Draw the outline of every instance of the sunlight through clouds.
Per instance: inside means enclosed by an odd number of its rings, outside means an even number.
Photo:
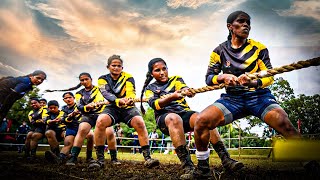
[[[286,10],[278,11],[280,15],[285,16],[300,16],[311,17],[319,21],[320,21],[320,2],[317,0],[311,0],[307,1],[295,0],[290,8],[291,9]]]

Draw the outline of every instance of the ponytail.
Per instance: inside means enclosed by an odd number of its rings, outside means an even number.
[[[232,35],[231,30],[229,30],[229,34],[227,38],[229,40],[233,39],[232,38]]]
[[[61,91],[59,92],[70,91],[75,90],[81,87],[82,86],[80,82],[79,84],[74,87],[68,89],[60,90],[46,90],[43,92],[52,92]],[[87,76],[92,80],[92,78],[90,74],[86,72],[82,72],[81,74],[80,72],[79,78],[80,80],[80,77],[84,75]]]
[[[68,89],[58,90],[46,90],[43,92],[53,92],[60,91],[58,92],[70,91],[75,90],[81,87],[81,83],[80,83],[76,86]]]
[[[140,107],[142,114],[145,114],[145,110],[142,104],[143,95],[146,88],[153,78],[154,77],[152,77],[150,72],[149,71],[146,75],[146,79],[144,85],[142,89],[141,95],[140,99],[141,97],[141,102]]]

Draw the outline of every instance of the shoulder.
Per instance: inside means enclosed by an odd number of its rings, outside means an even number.
[[[123,71],[121,75],[129,78],[133,78],[133,76],[129,73]]]
[[[80,90],[75,93],[78,94],[82,95],[84,93],[82,92],[86,90],[84,88]]]
[[[176,75],[175,76],[171,76],[169,77],[169,81],[176,80],[180,81],[184,79],[180,76]]]
[[[266,46],[258,41],[256,41],[252,39],[248,39],[248,41],[247,42],[251,45],[256,47],[261,50],[264,49],[266,49]]]
[[[146,90],[153,90],[157,87],[154,81],[153,83],[152,83],[148,85],[147,84]]]
[[[61,110],[63,111],[67,111],[68,107],[69,106],[65,105],[63,106],[62,106]]]
[[[213,52],[218,53],[218,54],[223,50],[221,49],[227,48],[227,45],[228,41],[226,41],[220,44],[216,47],[214,48]]]
[[[104,75],[102,75],[97,79],[107,79],[107,76],[108,74]]]
[[[35,110],[31,110],[28,114],[29,115],[31,115],[34,111]]]

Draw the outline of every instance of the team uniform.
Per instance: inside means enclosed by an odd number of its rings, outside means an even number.
[[[63,141],[64,136],[63,138],[61,135],[65,130],[66,126],[62,121],[58,122],[53,122],[49,123],[50,120],[53,120],[59,118],[63,119],[62,118],[64,114],[64,112],[62,111],[58,111],[60,112],[56,114],[49,111],[44,115],[43,119],[46,121],[47,127],[46,131],[51,130],[53,130],[55,132],[57,141],[59,142]]]
[[[206,81],[207,85],[213,85],[218,84],[217,79],[218,75],[221,71],[225,74],[232,74],[238,77],[239,76],[245,73],[253,73],[261,71],[265,71],[272,68],[270,61],[268,50],[264,45],[249,38],[246,43],[241,47],[237,49],[232,49],[230,40],[221,44],[211,53],[210,60],[206,75]],[[265,77],[257,80],[258,84],[258,88],[250,88],[242,86],[230,86],[226,88],[226,93],[223,93],[220,98],[213,104],[223,112],[225,117],[225,124],[229,124],[235,120],[250,115],[254,115],[264,120],[264,116],[271,110],[275,108],[280,108],[274,97],[267,87],[273,83],[273,77]]]
[[[0,120],[2,120],[7,114],[10,109],[14,103],[16,101],[24,96],[25,94],[33,89],[33,85],[31,82],[30,78],[26,76],[23,76],[19,77],[7,77],[0,79]]]
[[[68,117],[68,113],[69,114],[77,110],[76,102],[73,106],[69,107],[66,105],[62,107],[62,112],[63,110],[64,114],[62,118],[62,124],[63,122],[66,126],[66,132],[65,136],[70,136],[68,135],[76,136],[77,132],[78,132],[79,124],[81,120],[81,114],[77,114],[77,115],[72,117]]]
[[[43,136],[46,130],[46,124],[43,120],[44,114],[47,114],[47,109],[42,107],[37,110],[31,110],[28,115],[28,118],[30,122],[33,127],[31,130],[31,131],[43,134]]]
[[[113,122],[112,125],[122,122],[127,124],[130,128],[131,127],[130,123],[133,117],[137,116],[141,116],[140,112],[139,111],[134,105],[132,106],[120,107],[119,102],[120,99],[125,97],[128,98],[134,98],[136,97],[135,88],[135,82],[133,77],[129,74],[125,72],[121,72],[120,76],[117,80],[113,80],[110,74],[104,75],[99,77],[98,81],[98,85],[102,94],[104,98],[110,102],[102,113],[103,114],[108,114],[111,118]]]
[[[179,100],[172,101],[167,105],[164,107],[160,107],[158,103],[160,99],[161,96],[168,94],[173,93],[178,90],[180,90],[184,88],[188,88],[181,77],[179,76],[171,76],[173,77],[169,77],[168,82],[165,84],[161,84],[156,81],[154,83],[150,84],[146,87],[145,97],[148,99],[148,104],[154,109],[155,117],[157,125],[164,134],[169,135],[169,131],[167,125],[166,127],[165,120],[166,116],[170,113],[176,113],[182,118],[184,131],[185,133],[191,131],[193,131],[192,130],[189,123],[191,115],[197,112],[191,110],[186,101],[185,98],[183,98]]]
[[[89,123],[92,126],[90,127],[95,127],[96,121],[100,113],[104,110],[105,106],[106,105],[103,105],[92,110],[87,110],[85,106],[90,103],[95,102],[100,102],[104,101],[104,98],[101,93],[98,87],[96,86],[95,86],[89,91],[84,90],[86,89],[82,89],[75,94],[75,98],[77,106],[77,109],[81,112],[82,116],[81,115],[80,123],[85,122]]]

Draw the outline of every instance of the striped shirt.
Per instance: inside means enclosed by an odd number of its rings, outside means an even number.
[[[148,100],[148,102],[149,106],[153,108],[155,113],[156,117],[162,114],[167,113],[178,113],[190,111],[190,108],[184,98],[170,102],[169,104],[164,107],[160,107],[158,103],[160,99],[161,96],[168,94],[173,93],[178,90],[180,90],[184,88],[188,88],[188,87],[180,76],[173,76],[168,79],[167,83],[163,84],[158,83],[157,81],[151,84],[150,84],[146,87],[145,96]]]
[[[210,60],[206,75],[206,81],[207,85],[219,84],[216,79],[221,71],[225,74],[232,74],[238,77],[246,72],[251,73],[267,70],[272,68],[270,61],[268,49],[262,44],[258,42],[251,39],[248,39],[246,43],[241,47],[237,49],[233,49],[231,46],[231,42],[227,41],[221,44],[216,48],[213,51],[210,56]],[[273,83],[273,76],[267,77],[258,79],[258,84],[260,88],[265,88]],[[237,86],[233,87],[228,87],[226,91],[238,89],[240,90],[245,88],[242,86]],[[254,88],[250,88],[250,90],[255,90]]]

